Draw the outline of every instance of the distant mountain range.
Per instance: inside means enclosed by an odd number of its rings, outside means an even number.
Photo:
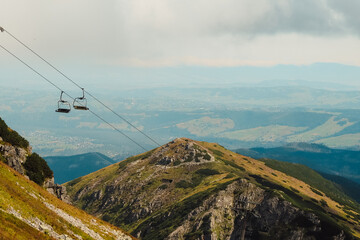
[[[61,184],[74,179],[88,174],[115,163],[117,162],[103,154],[96,152],[92,152],[88,153],[70,156],[52,156],[44,157],[50,167],[54,173],[55,182]]]
[[[272,148],[260,148],[240,149],[236,149],[235,152],[249,156],[258,159],[264,158],[273,159],[294,163],[303,164],[311,168],[324,173],[344,177],[360,184],[360,151],[356,151],[340,149],[332,149],[320,144],[308,143],[291,143],[284,146]],[[336,180],[334,176],[333,180]]]

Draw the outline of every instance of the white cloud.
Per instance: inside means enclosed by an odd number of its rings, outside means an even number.
[[[213,1],[197,0],[132,0],[106,1],[84,0],[72,1],[68,0],[56,1],[32,0],[2,0],[3,12],[0,17],[0,24],[52,60],[61,60],[82,65],[88,63],[136,66],[204,65],[209,66],[258,65],[295,64],[310,64],[316,62],[335,62],[360,66],[360,62],[354,49],[360,49],[359,29],[360,18],[357,12],[360,7],[360,3],[355,0],[338,1],[334,0],[305,0],[301,1],[291,0],[217,0]],[[18,45],[2,33],[0,42],[18,49]],[[0,59],[5,63],[4,55],[0,55]]]
[[[67,121],[71,121],[78,120],[81,118],[79,117],[73,117],[59,116],[59,120]]]
[[[111,123],[111,125],[120,130],[125,130],[134,132],[137,131],[137,130],[133,128],[129,125],[125,123]],[[112,127],[105,123],[100,123],[98,127],[96,128],[103,129],[113,129]],[[133,123],[140,131],[144,130],[144,127],[140,125],[137,123]]]
[[[89,122],[80,122],[78,126],[76,127],[79,128],[88,128],[92,129],[96,127],[98,124],[99,123]]]
[[[12,110],[11,106],[9,106],[4,104],[0,104],[0,111],[12,111]]]

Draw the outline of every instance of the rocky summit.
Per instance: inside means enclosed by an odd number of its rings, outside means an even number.
[[[263,161],[256,160],[230,151],[215,143],[200,142],[185,138],[179,138],[154,150],[132,157],[88,175],[74,180],[65,184],[72,203],[88,212],[128,231],[140,239],[282,239],[355,239],[360,237],[360,206],[333,185],[322,178],[316,184],[312,184],[312,173],[308,172],[309,179],[299,180],[290,173],[296,170],[296,166],[287,163],[284,171],[280,171]]]

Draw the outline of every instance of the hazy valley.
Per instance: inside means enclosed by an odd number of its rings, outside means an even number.
[[[110,105],[139,128],[150,134],[160,142],[165,143],[177,137],[185,137],[219,143],[230,149],[257,147],[274,147],[293,142],[307,142],[324,144],[329,147],[358,149],[360,132],[360,111],[355,109],[360,103],[360,94],[356,91],[347,91],[324,90],[306,87],[291,86],[283,87],[270,86],[261,88],[256,87],[240,88],[207,88],[203,89],[197,88],[180,89],[168,88],[140,89],[121,91],[117,94],[112,93],[108,96],[103,96]],[[5,92],[2,96],[3,102],[0,108],[3,116],[25,136],[30,140],[37,152],[44,156],[65,156],[97,151],[111,157],[119,154],[124,158],[141,152],[141,150],[121,138],[107,126],[86,113],[79,113],[59,116],[54,111],[56,96],[45,95],[41,98],[34,98],[33,92],[13,94]],[[130,136],[139,141],[149,149],[155,147],[152,143],[143,138],[132,128],[110,113],[100,108],[94,102],[90,102],[92,109],[99,112],[110,122]],[[16,101],[20,98],[28,100],[29,104],[23,101]],[[37,114],[31,114],[36,107]],[[36,95],[44,95],[41,91]]]

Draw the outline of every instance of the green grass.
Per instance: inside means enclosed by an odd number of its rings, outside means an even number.
[[[1,154],[0,152],[0,161],[1,161],[6,164],[8,163],[8,160],[4,158]]]
[[[94,218],[82,211],[61,201],[41,187],[17,173],[2,162],[0,162],[0,209],[6,210],[10,208],[10,207],[19,212],[23,218],[31,219],[36,218],[49,225],[58,233],[72,235],[68,233],[68,229],[85,239],[90,239],[89,235],[79,228],[74,226],[51,210],[45,206],[44,202],[49,203],[68,214],[80,220],[84,223],[89,222]],[[47,235],[40,232],[19,220],[11,215],[5,213],[0,210],[0,239],[52,239]],[[114,229],[115,228],[98,220],[97,220],[100,224]],[[104,235],[104,239],[110,239],[113,237]],[[92,227],[88,223],[89,228],[101,232]]]
[[[49,239],[53,239],[48,235],[41,232],[31,227],[17,218],[12,215],[9,214],[2,211],[0,211],[0,239],[7,239],[28,240]]]
[[[311,191],[312,191],[316,194],[320,196],[324,196],[321,192],[316,189],[315,189],[312,187],[310,187]]]
[[[236,155],[231,156],[230,152],[211,144],[216,149],[210,149],[209,153],[214,155],[216,161],[199,164],[183,164],[175,163],[165,168],[154,165],[159,159],[150,157],[151,152],[129,158],[120,163],[84,177],[79,182],[68,184],[74,197],[74,188],[78,193],[87,186],[92,186],[78,203],[89,212],[103,215],[103,219],[128,230],[135,234],[139,233],[142,239],[163,239],[180,225],[192,210],[202,204],[205,199],[220,190],[219,186],[226,186],[225,181],[234,181],[234,178],[244,178],[264,189],[267,193],[275,195],[288,201],[300,209],[317,213],[326,212],[327,207],[323,205],[320,200],[313,201],[303,192],[291,186],[291,179],[286,181],[286,187],[281,185],[284,179],[282,174],[275,173],[270,169],[257,161]],[[265,164],[274,169],[282,167],[281,171],[306,182],[310,185],[317,180],[322,181],[309,174],[308,170],[300,168],[296,164],[293,168],[286,165],[271,162]],[[118,197],[115,203],[106,208],[102,205],[106,199],[94,200],[94,193],[102,189],[105,195],[107,187],[115,187],[107,193]],[[195,239],[207,234],[206,228],[202,228],[201,223],[191,233],[186,235],[184,239]],[[198,155],[185,153],[183,158],[189,157],[189,162],[206,154],[207,143],[200,147],[196,146]],[[161,206],[155,207],[149,207],[149,211],[139,211],[139,207],[144,208],[155,199],[161,197]],[[177,145],[164,155],[170,154],[177,150],[177,154],[181,153],[181,149],[174,149]],[[325,214],[324,219],[328,217],[332,219],[338,218]],[[249,176],[250,172],[257,175]],[[138,199],[134,205],[133,199]],[[201,148],[202,154],[198,153]],[[325,193],[323,189],[318,190]],[[141,159],[145,161],[136,161]]]
[[[214,169],[204,168],[206,169],[200,169],[194,172],[194,173],[191,178],[191,182],[189,182],[185,180],[181,180],[175,184],[175,187],[178,188],[184,188],[182,189],[191,188],[195,188],[201,184],[201,183],[206,177],[214,175],[220,174],[220,172]]]
[[[200,169],[195,172],[197,174],[198,174],[206,176],[210,176],[220,174],[220,172],[218,170],[206,168],[204,169]]]
[[[236,169],[238,169],[242,171],[246,171],[245,168],[240,166],[234,162],[230,161],[220,158],[220,160],[224,162],[225,164],[230,166]]]
[[[347,227],[341,224],[334,220],[335,216],[338,218],[340,217],[336,215],[328,215],[326,210],[323,209],[323,207],[327,207],[326,201],[322,200],[320,201],[321,207],[312,201],[304,199],[301,195],[293,191],[282,186],[271,182],[257,175],[250,175],[250,177],[253,177],[260,186],[265,189],[269,192],[276,190],[286,201],[291,202],[295,206],[301,209],[315,213],[321,220],[322,230],[320,234],[317,239],[328,239],[327,237],[331,236],[331,234],[335,234],[334,231],[338,233],[345,229],[345,234],[349,237],[351,236],[350,231]]]
[[[219,157],[223,157],[224,155],[224,153],[216,149],[210,149],[213,153],[215,155]]]
[[[4,120],[0,118],[0,137],[2,137],[4,141],[9,143],[15,146],[26,148],[29,146],[29,142],[15,131],[10,129],[7,125]]]
[[[271,159],[261,159],[259,160],[265,162],[265,165],[271,168],[282,172],[288,175],[298,179],[304,182],[313,187],[312,190],[318,195],[322,196],[322,192],[332,199],[340,203],[341,204],[350,206],[357,211],[360,212],[360,205],[356,201],[352,199],[343,192],[337,185],[330,181],[322,177],[320,174],[308,167],[300,164],[289,163]],[[317,191],[316,189],[320,190],[321,192]]]

